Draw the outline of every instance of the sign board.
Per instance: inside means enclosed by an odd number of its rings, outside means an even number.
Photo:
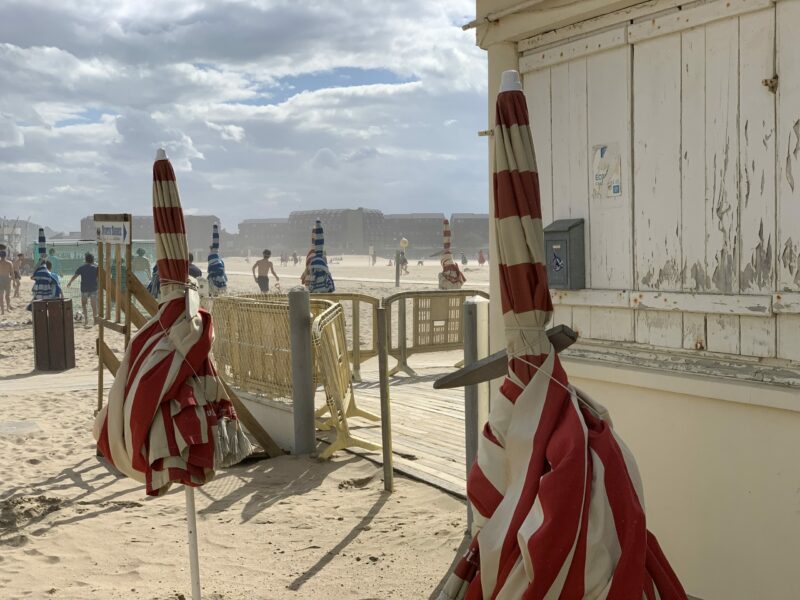
[[[105,221],[95,222],[97,233],[97,240],[105,243],[129,245],[131,242],[128,228],[129,224],[123,221],[115,222]]]
[[[400,241],[399,244],[401,248],[405,249],[408,245],[408,241],[407,239],[403,237]]]
[[[593,146],[593,161],[592,168],[593,172],[592,191],[592,197],[597,200],[608,197],[616,197],[621,196],[621,157],[618,143]]]

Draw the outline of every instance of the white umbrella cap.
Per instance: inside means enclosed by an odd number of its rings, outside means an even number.
[[[166,160],[167,158],[166,152],[164,148],[159,148],[156,153],[156,157],[155,160]]]
[[[502,73],[500,92],[515,91],[522,91],[523,89],[519,72],[515,70],[507,70]]]

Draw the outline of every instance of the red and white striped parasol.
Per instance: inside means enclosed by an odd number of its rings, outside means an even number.
[[[443,249],[442,256],[440,260],[442,268],[440,275],[440,288],[446,289],[459,288],[462,286],[466,279],[453,259],[451,251],[451,231],[448,219],[443,219]]]
[[[237,463],[252,451],[209,355],[213,340],[212,315],[199,307],[198,291],[188,286],[188,252],[183,215],[173,169],[161,149],[153,168],[153,208],[158,269],[161,283],[158,312],[133,336],[117,371],[106,405],[96,418],[94,432],[100,452],[121,472],[145,484],[147,495],[163,495],[174,482],[185,485],[192,551],[193,583],[199,596],[199,577],[196,573],[196,538],[194,532],[194,500],[191,488],[202,485],[213,477],[217,469]]]
[[[553,310],[547,284],[538,179],[526,103],[517,72],[505,72],[496,111],[494,170],[494,207],[497,244],[492,253],[499,260],[500,291],[509,360],[508,374],[490,413],[467,484],[468,497],[474,509],[476,532],[469,550],[447,582],[440,599],[527,598],[679,600],[687,597],[656,541],[646,528],[642,486],[633,456],[613,430],[606,410],[570,385],[544,330]]]

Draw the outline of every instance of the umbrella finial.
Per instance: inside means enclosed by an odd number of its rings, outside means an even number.
[[[500,89],[500,92],[515,91],[522,91],[523,87],[521,81],[519,72],[515,70],[507,70],[502,73]]]
[[[156,153],[155,161],[162,160],[166,160],[167,158],[166,152],[164,148],[159,148]]]

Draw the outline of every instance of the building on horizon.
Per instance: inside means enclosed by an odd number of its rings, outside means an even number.
[[[323,225],[326,252],[340,254],[367,254],[372,246],[377,252],[382,245],[384,216],[380,210],[360,208],[353,209],[326,209],[294,211],[289,215],[289,224],[291,251],[305,250],[310,246],[311,232],[316,220],[320,219]]]
[[[384,215],[384,248],[389,251],[393,251],[399,248],[400,240],[405,237],[408,241],[408,257],[423,258],[441,249],[443,242],[443,221],[446,216],[442,213],[409,213],[407,214],[392,214]]]
[[[259,218],[257,219],[246,219],[238,224],[238,238],[234,245],[235,250],[243,255],[251,254],[259,256],[264,249],[270,249],[274,255],[287,250],[289,239],[288,226],[289,218]]]
[[[220,224],[219,216],[211,215],[184,215],[187,240],[189,251],[195,254],[197,260],[202,261],[206,257],[211,243],[212,227],[214,223]],[[131,234],[131,240],[155,240],[155,234],[152,215],[132,215],[133,230]],[[95,240],[97,236],[95,224],[92,216],[88,216],[81,219],[81,225],[80,238],[86,240]]]
[[[464,252],[470,255],[477,253],[480,249],[488,250],[489,240],[489,215],[486,213],[453,213],[450,220],[452,235],[452,246],[455,251]]]

